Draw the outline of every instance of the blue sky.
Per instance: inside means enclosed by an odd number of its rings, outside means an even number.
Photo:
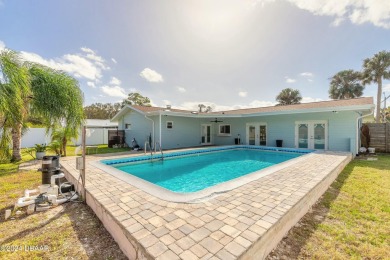
[[[130,92],[136,91],[150,98],[154,105],[161,106],[168,104],[178,108],[194,109],[200,103],[212,106],[215,110],[273,105],[277,94],[283,89],[289,87],[300,90],[304,102],[328,99],[329,78],[339,71],[345,69],[361,70],[363,60],[382,50],[390,51],[390,0],[327,0],[229,0],[99,1],[16,1],[0,0],[0,49],[7,47],[21,52],[24,58],[66,71],[78,79],[85,96],[85,105],[97,102],[116,102],[121,100]],[[364,96],[376,96],[376,85],[365,87]],[[390,95],[390,83],[386,81],[384,90]]]

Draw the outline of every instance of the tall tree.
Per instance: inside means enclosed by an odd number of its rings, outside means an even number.
[[[102,104],[104,103],[95,103],[88,106],[84,107],[84,112],[86,116],[86,118],[91,119],[110,119],[117,113],[118,113],[121,108],[121,103],[113,103],[115,104],[108,103]]]
[[[363,95],[364,86],[361,83],[361,73],[353,70],[343,70],[334,75],[331,79],[329,91],[329,97],[333,99],[344,99],[355,98],[359,97]]]
[[[302,97],[298,89],[295,90],[290,88],[285,88],[287,89],[283,89],[276,98],[276,101],[280,102],[276,105],[286,105],[299,104],[302,99]]]
[[[134,105],[147,106],[151,106],[150,101],[151,100],[147,97],[142,96],[141,94],[136,92],[131,92],[133,93],[129,93],[127,99],[124,99],[122,103],[122,106],[129,105]]]
[[[66,150],[65,148],[70,137],[77,138],[81,127],[84,121],[83,100],[83,95],[77,80],[65,73],[37,64],[29,64],[29,69],[31,77],[31,88],[33,96],[30,105],[30,110],[33,115],[39,115],[44,119],[47,130],[62,126],[64,133],[62,142],[64,149],[64,156],[66,156]]]
[[[207,106],[203,104],[198,104],[198,112],[203,113],[201,112],[207,113],[212,111],[212,107],[211,106]]]
[[[390,79],[390,52],[386,51],[381,51],[373,56],[372,58],[368,58],[364,60],[363,65],[363,77],[362,75],[364,85],[373,83],[377,83],[378,87],[377,92],[376,117],[376,122],[379,123],[381,119],[381,103],[382,87],[382,83],[383,79]]]
[[[23,62],[21,58],[17,52],[7,49],[0,52],[0,70],[2,75],[0,83],[0,115],[3,132],[0,142],[0,152],[7,157],[10,153],[7,150],[12,135],[12,148],[13,146],[12,160],[16,161],[21,160],[21,152],[20,148],[21,144],[22,128],[28,119],[28,115],[35,116],[42,118],[47,129],[48,130],[61,123],[69,134],[76,136],[80,127],[84,119],[83,108],[82,110],[83,97],[77,81],[65,73],[40,65],[33,63]]]
[[[11,50],[5,49],[0,54],[0,70],[2,77],[0,77],[0,117],[2,122],[0,124],[3,130],[2,136],[0,142],[0,157],[4,159],[10,156],[9,146],[11,138],[10,137],[12,134],[12,146],[13,150],[12,157],[13,160],[21,160],[21,153],[20,149],[21,145],[21,137],[23,124],[28,112],[28,102],[31,96],[30,85],[30,76],[27,68],[21,60],[19,54]]]

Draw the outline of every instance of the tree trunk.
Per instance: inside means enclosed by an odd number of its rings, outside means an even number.
[[[64,155],[65,158],[67,154],[66,149],[67,141],[66,137],[63,137],[62,142],[62,144]]]
[[[13,151],[12,156],[12,161],[19,161],[22,159],[21,154],[21,144],[22,128],[22,124],[17,124],[12,130]]]
[[[382,88],[382,79],[380,76],[377,80],[378,84],[377,100],[376,113],[376,123],[380,123],[381,119],[381,104]]]

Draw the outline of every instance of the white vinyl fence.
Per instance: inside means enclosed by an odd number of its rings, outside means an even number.
[[[22,148],[33,147],[37,144],[47,144],[47,145],[51,142],[50,133],[46,134],[46,130],[43,128],[29,128],[27,132],[26,131],[22,137],[21,146]],[[86,144],[89,145],[108,144],[108,129],[96,128],[87,129],[87,133]],[[81,145],[81,132],[77,141],[71,140],[76,145]],[[0,135],[1,137],[1,130]]]
[[[21,145],[22,148],[30,147],[34,147],[36,143],[37,144],[49,144],[51,140],[50,137],[51,133],[49,132],[46,136],[46,130],[43,128],[29,128],[27,132],[22,136]]]

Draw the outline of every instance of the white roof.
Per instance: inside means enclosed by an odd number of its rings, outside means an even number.
[[[86,126],[89,127],[116,127],[118,126],[118,122],[111,122],[108,118],[107,120],[97,119],[86,119]]]

